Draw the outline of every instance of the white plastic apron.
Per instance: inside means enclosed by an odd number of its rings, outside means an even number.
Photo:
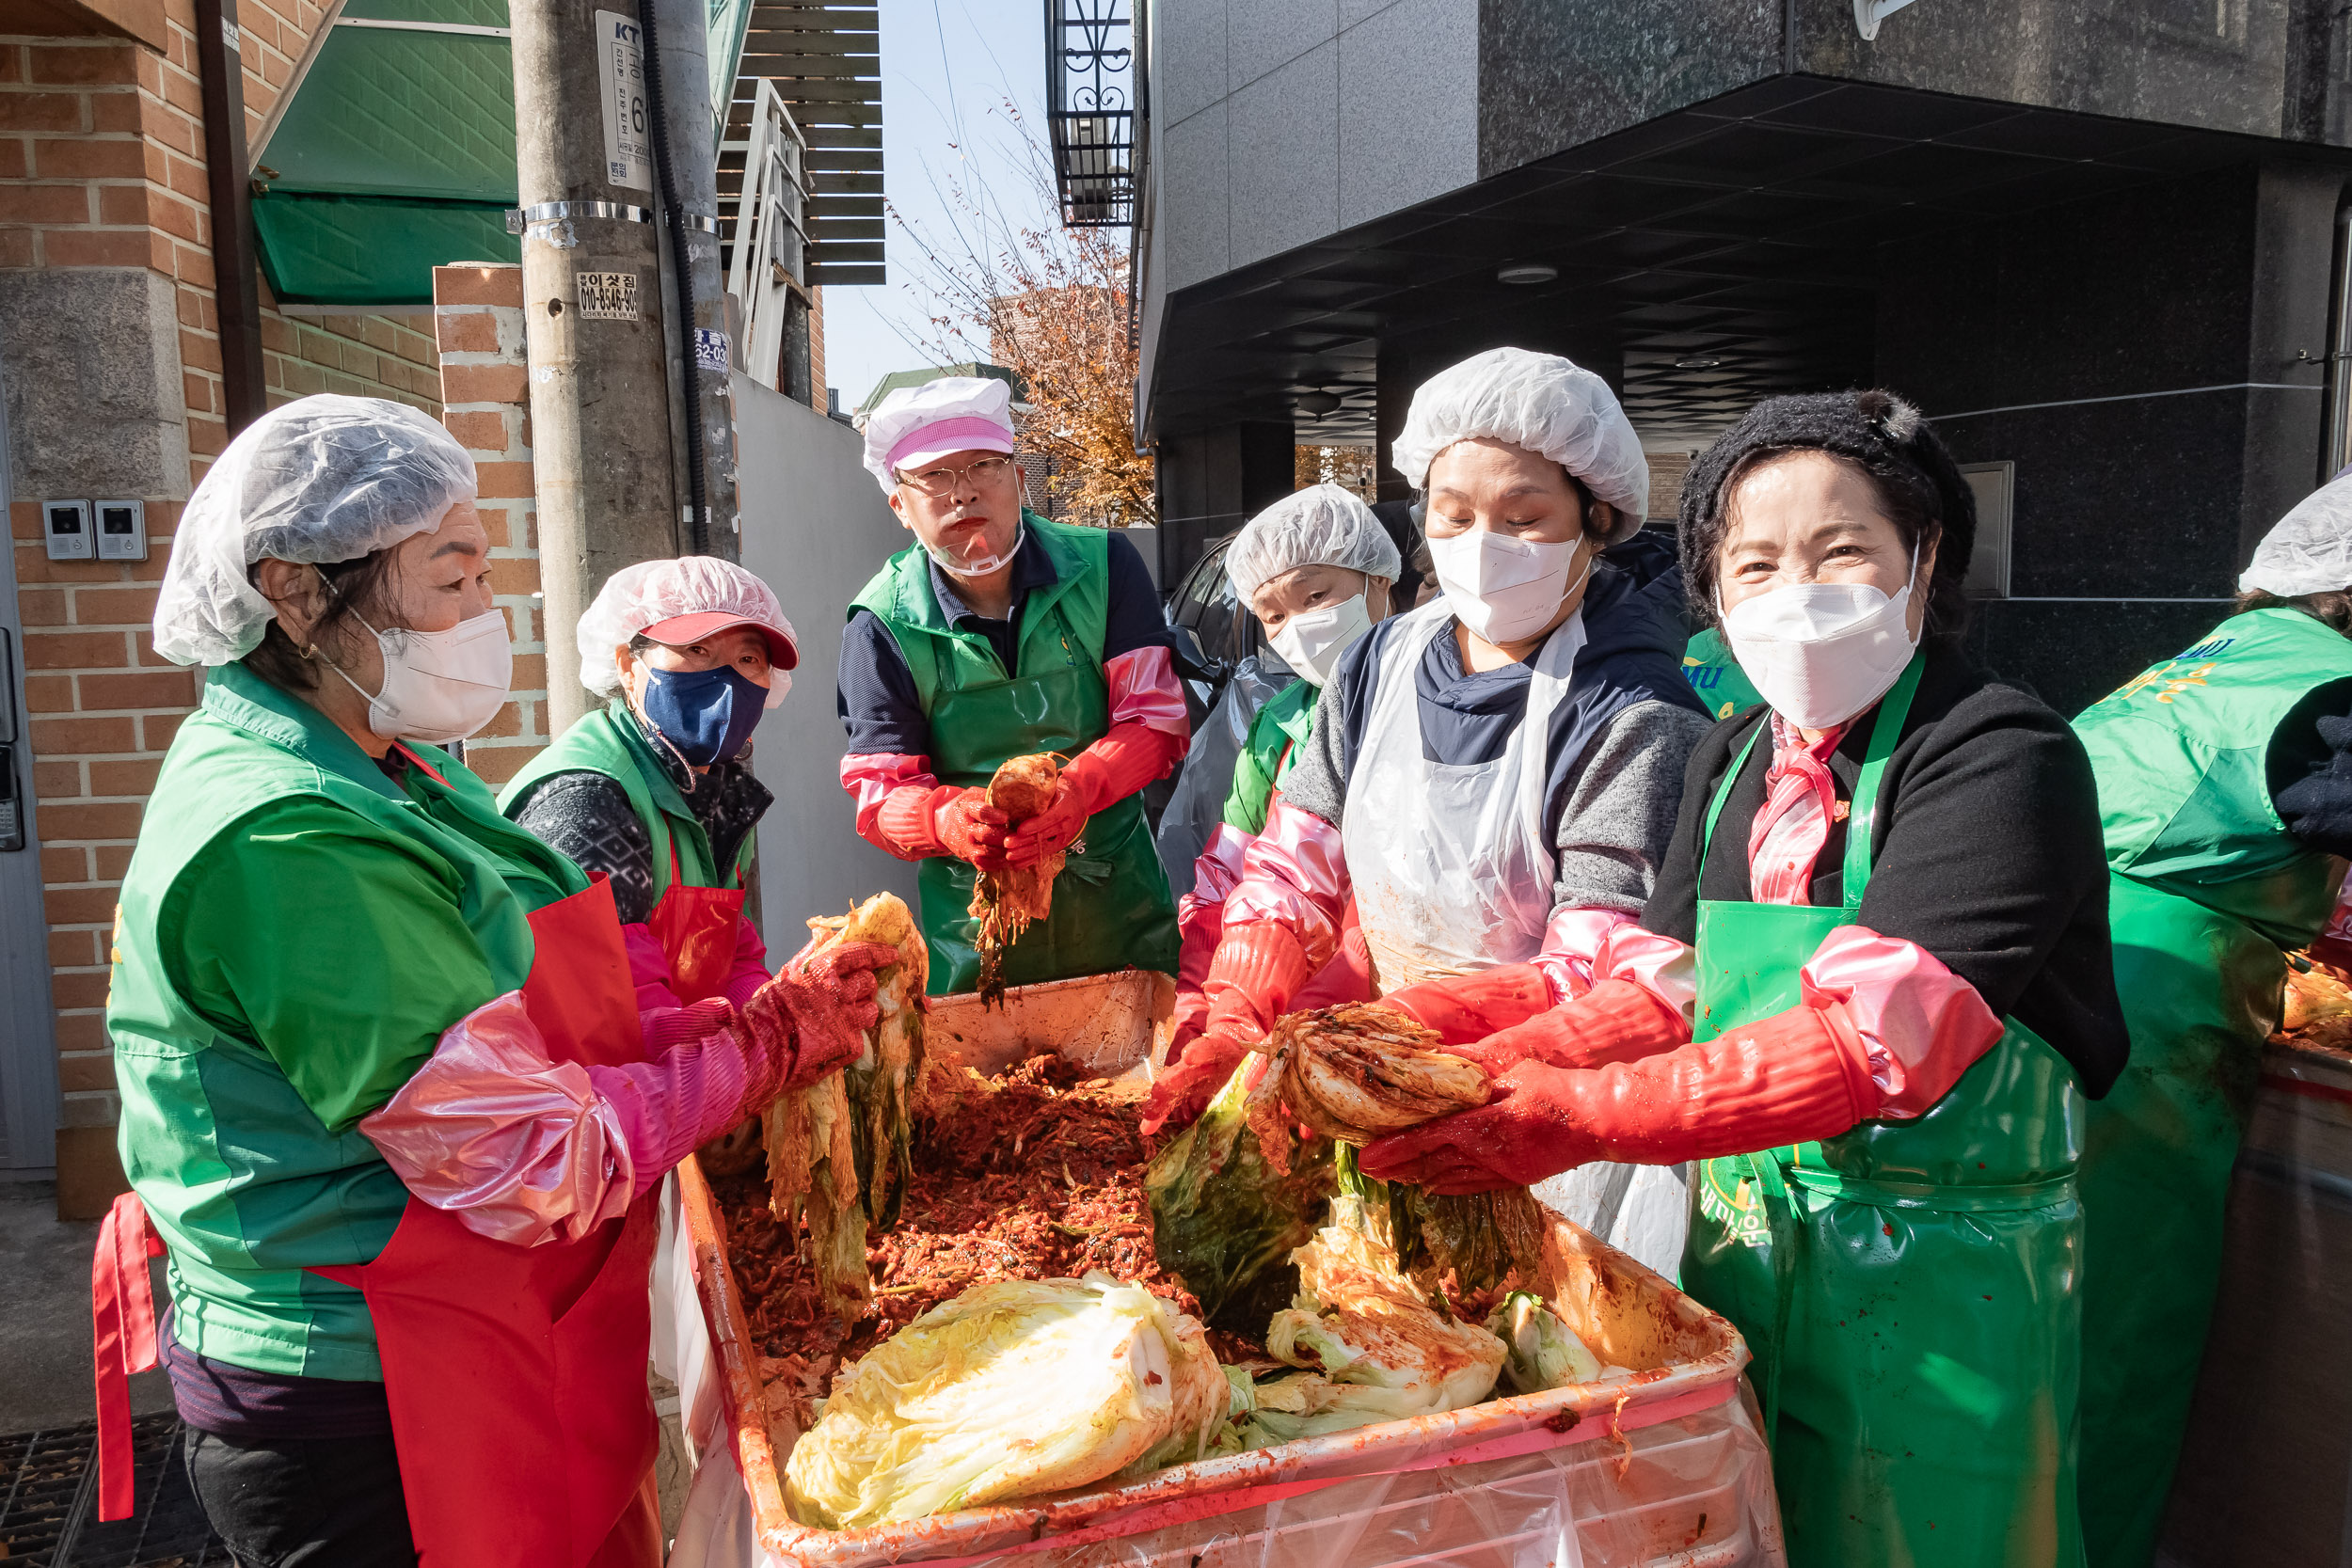
[[[1361,743],[1347,787],[1343,845],[1378,992],[1536,958],[1554,907],[1555,825],[1546,820],[1549,721],[1570,688],[1573,663],[1586,641],[1581,609],[1550,635],[1533,660],[1526,711],[1500,756],[1484,764],[1433,764],[1423,754],[1416,685],[1417,667],[1436,637],[1452,634],[1455,619],[1441,597],[1406,615],[1383,651]],[[1534,1190],[1548,1206],[1670,1278],[1678,1271],[1688,1216],[1687,1168],[1594,1163],[1552,1178]]]

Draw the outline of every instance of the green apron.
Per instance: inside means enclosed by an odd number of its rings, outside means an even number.
[[[984,787],[1003,761],[1038,752],[1072,756],[1108,731],[1109,705],[1103,657],[1107,614],[1107,535],[1101,530],[1053,523],[1025,513],[1025,526],[1054,563],[1058,580],[1031,591],[1019,610],[1018,670],[1008,673],[986,637],[953,626],[932,593],[928,557],[918,546],[898,553],[852,603],[882,619],[906,658],[931,729],[931,770],[944,784]],[[1054,884],[1051,917],[1029,927],[1002,956],[1005,984],[1018,986],[1137,967],[1175,974],[1179,946],[1174,903],[1137,795],[1115,802],[1090,817]],[[930,993],[969,992],[977,981],[977,924],[968,911],[975,874],[969,863],[941,855],[922,861],[917,874],[921,922],[930,951]]]
[[[1682,1274],[1683,1289],[1739,1326],[1756,1357],[1751,1373],[1763,1396],[1790,1560],[1795,1568],[2058,1568],[2081,1561],[2074,1482],[2078,1330],[2079,1212],[2074,1184],[2083,1105],[2069,1064],[2013,1019],[2000,1040],[1928,1112],[1915,1119],[1867,1121],[1821,1143],[1702,1162]],[[1832,928],[1853,923],[1871,870],[1873,818],[1885,763],[1899,737],[1921,666],[1917,657],[1882,704],[1850,813],[1842,908],[1811,908],[1701,899],[1697,911],[1698,1038],[1706,1039],[1800,1004],[1799,972]],[[1707,817],[1701,865],[1724,802],[1764,728],[1762,721],[1715,794]]]
[[[2352,676],[2352,641],[2298,610],[2272,609],[2233,616],[2180,657],[2152,667],[2074,721],[2094,766],[2106,832],[2116,977],[2131,1040],[2130,1061],[2114,1088],[2090,1110],[2081,1187],[2085,1216],[2083,1449],[2079,1491],[2090,1568],[2143,1568],[2152,1559],[2190,1406],[2219,1273],[2229,1179],[2252,1104],[2263,1040],[2278,1021],[2285,949],[2306,946],[2325,926],[2342,866],[2293,840],[2276,815],[2266,778],[2267,748],[2280,721],[2315,687]]]
[[[1263,832],[1273,795],[1295,763],[1297,749],[1310,738],[1319,688],[1302,679],[1294,682],[1262,705],[1254,716],[1237,761],[1221,818],[1228,825],[1253,836]]]
[[[1719,630],[1708,629],[1690,639],[1682,662],[1682,673],[1712,718],[1721,721],[1764,701],[1736,660]]]
[[[755,833],[747,832],[729,867],[718,868],[707,828],[694,816],[625,701],[615,698],[604,711],[584,716],[522,768],[499,795],[500,810],[511,818],[519,813],[539,784],[561,773],[588,771],[608,777],[622,787],[652,844],[653,898],[657,903],[670,888],[674,855],[680,883],[692,888],[743,888],[756,849]]]

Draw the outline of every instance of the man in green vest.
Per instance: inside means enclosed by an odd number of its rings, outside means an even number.
[[[1058,852],[1067,858],[1054,883],[1051,917],[1029,927],[1003,956],[1005,983],[1019,986],[1136,967],[1175,973],[1178,945],[1174,906],[1136,792],[1172,768],[1189,747],[1189,724],[1157,595],[1134,545],[1116,531],[1051,522],[1025,510],[1006,382],[982,377],[944,377],[885,397],[866,425],[866,465],[917,543],[895,555],[852,602],[840,654],[838,705],[850,739],[840,776],[857,802],[857,832],[898,858],[919,861],[920,911],[935,995],[974,990],[979,967],[970,901],[977,870],[1029,867]],[[987,804],[984,787],[1003,761],[1042,752],[1064,760],[1057,795],[1044,812],[1016,826]]]
[[[2151,1561],[2190,1405],[2218,1276],[2228,1181],[2252,1103],[2263,1040],[2280,1020],[2285,952],[2309,945],[2327,923],[2352,845],[2352,479],[2339,478],[2289,511],[2256,549],[2233,614],[2183,653],[2137,675],[2074,721],[2093,763],[2104,822],[2117,983],[2130,1034],[2130,1061],[2110,1094],[2090,1105],[2079,1186],[2085,1220],[2080,1499],[2088,1568],[2142,1568]]]

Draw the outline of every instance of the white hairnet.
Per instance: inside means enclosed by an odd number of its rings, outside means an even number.
[[[1558,463],[1616,511],[1618,522],[1608,542],[1628,538],[1642,526],[1648,509],[1648,466],[1637,435],[1603,378],[1563,356],[1505,347],[1484,352],[1438,373],[1417,390],[1392,451],[1392,465],[1420,490],[1426,491],[1429,467],[1440,451],[1461,440],[1483,437],[1510,442]]]
[[[275,611],[249,581],[249,569],[263,558],[326,565],[358,559],[438,527],[451,507],[477,496],[472,459],[438,421],[410,406],[378,399],[323,394],[304,398],[268,412],[241,433],[208,470],[183,511],[154,613],[156,651],[179,664],[220,665],[241,658],[258,645]]]
[[[1226,556],[1226,570],[1238,595],[1246,605],[1265,582],[1287,572],[1309,565],[1339,566],[1394,582],[1402,570],[1399,551],[1368,506],[1352,492],[1327,482],[1295,492],[1258,513],[1236,536]]]
[[[2315,491],[2289,511],[2264,537],[2237,583],[2240,591],[2261,591],[2284,598],[2352,589],[2352,476],[2337,478]]]
[[[750,624],[779,634],[797,650],[797,638],[774,594],[760,578],[739,565],[712,556],[691,556],[633,563],[612,574],[579,620],[576,632],[583,685],[607,699],[617,696],[623,688],[614,651],[660,623],[686,616],[724,617],[723,622],[702,629],[699,635],[708,635],[723,625]],[[764,707],[772,709],[782,702],[792,682],[788,669],[775,667]]]

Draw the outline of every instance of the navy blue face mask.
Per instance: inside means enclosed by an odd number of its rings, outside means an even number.
[[[707,767],[737,757],[763,714],[768,690],[730,667],[692,673],[649,668],[641,701],[645,718],[691,767]]]

